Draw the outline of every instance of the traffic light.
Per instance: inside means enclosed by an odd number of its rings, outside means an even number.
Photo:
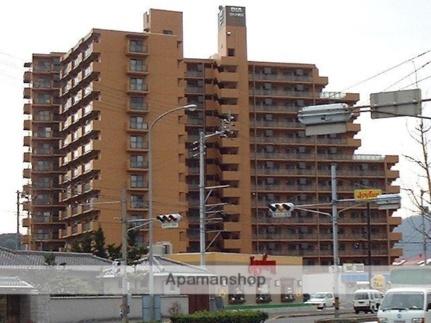
[[[182,217],[180,214],[176,213],[172,214],[169,214],[159,215],[156,217],[162,224],[165,223],[176,223],[180,221]]]
[[[270,203],[268,206],[272,216],[275,217],[287,217],[291,216],[291,212],[295,209],[295,205],[292,203],[287,202],[285,203]]]

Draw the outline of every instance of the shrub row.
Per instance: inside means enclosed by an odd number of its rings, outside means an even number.
[[[185,315],[185,314],[178,315],[171,317],[172,323],[262,323],[268,318],[268,314],[260,311],[244,310],[246,311],[212,311],[214,312],[204,311],[196,312],[192,314]]]

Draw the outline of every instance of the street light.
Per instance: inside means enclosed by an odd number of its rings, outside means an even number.
[[[153,173],[152,164],[152,131],[154,127],[161,119],[170,114],[182,110],[195,111],[198,105],[192,104],[182,106],[173,108],[157,116],[154,120],[150,122],[148,132],[148,148],[149,146],[148,155],[148,180],[149,186],[148,197],[149,201],[148,205],[149,207],[148,211],[149,227],[149,235],[148,242],[149,246],[148,255],[148,261],[150,269],[149,274],[149,287],[151,306],[151,313],[150,317],[153,318],[153,309],[154,303],[153,301],[154,285],[153,268],[152,270],[153,262],[153,222],[149,219],[153,219],[153,194],[152,171]]]

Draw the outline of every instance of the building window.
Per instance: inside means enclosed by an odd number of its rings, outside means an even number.
[[[129,51],[132,52],[136,52],[140,53],[145,52],[145,48],[143,39],[135,39],[129,41]]]
[[[44,93],[39,93],[35,98],[34,103],[39,104],[50,104],[52,98],[50,94]]]
[[[171,30],[164,29],[163,32],[163,34],[169,35],[173,35],[173,31]]]
[[[51,113],[50,111],[44,110],[42,111],[38,111],[35,116],[35,120],[38,121],[48,121],[52,120]]]
[[[145,71],[144,66],[145,68],[144,62],[143,60],[137,59],[131,59],[129,62],[129,67],[130,71],[137,72],[141,72]]]
[[[235,49],[231,48],[228,48],[228,56],[235,56]]]
[[[142,136],[131,136],[130,139],[130,148],[135,149],[143,149],[144,147],[144,137]]]
[[[147,129],[147,125],[145,122],[143,117],[133,116],[134,117],[130,117],[130,128],[133,129]]]
[[[35,80],[34,79],[33,86],[35,88],[51,88],[51,79],[47,78],[40,78]]]
[[[146,84],[144,83],[144,79],[140,78],[131,78],[130,81],[130,90],[137,91],[142,91],[146,90]]]
[[[130,178],[130,186],[133,188],[141,188],[145,187],[144,180],[144,176],[142,175],[131,175]]]
[[[130,99],[129,104],[131,109],[138,110],[143,110],[144,106],[145,108],[145,103],[144,96],[131,96]]]
[[[35,170],[38,171],[45,171],[52,170],[53,168],[53,163],[49,161],[43,160],[38,160],[34,165]]]
[[[132,208],[144,208],[145,206],[144,196],[138,195],[131,195],[130,199],[131,207]]]
[[[145,166],[145,160],[143,155],[132,155],[130,158],[130,167],[133,168],[144,168]]]

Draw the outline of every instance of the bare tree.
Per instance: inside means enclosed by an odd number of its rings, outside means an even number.
[[[413,140],[420,148],[420,154],[418,157],[407,155],[403,155],[407,160],[415,165],[418,169],[418,180],[416,188],[404,188],[404,190],[408,192],[410,199],[414,206],[413,212],[417,212],[425,217],[427,221],[431,221],[431,216],[426,205],[429,205],[431,200],[431,163],[429,150],[431,126],[425,124],[424,120],[420,119],[412,132],[409,131],[410,136]],[[412,221],[408,221],[414,229],[427,237],[427,239],[431,239],[430,233],[426,231],[424,226],[419,226]]]

